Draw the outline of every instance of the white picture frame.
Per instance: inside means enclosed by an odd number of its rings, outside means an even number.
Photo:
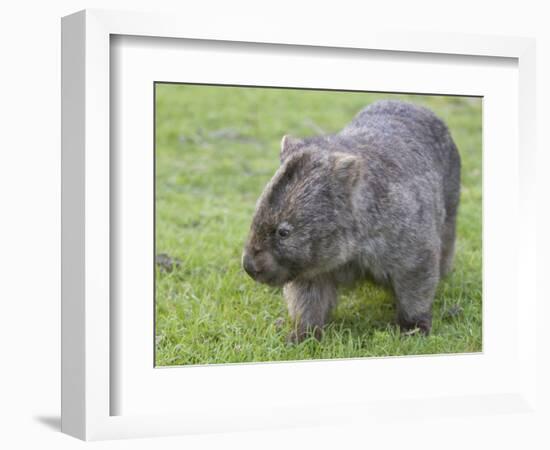
[[[87,10],[63,18],[62,27],[62,426],[65,433],[87,440],[139,437],[335,423],[354,423],[379,418],[391,422],[403,420],[403,414],[395,411],[395,404],[405,404],[413,415],[423,414],[427,417],[466,417],[478,414],[495,415],[504,412],[517,414],[527,420],[537,414],[536,393],[536,319],[534,265],[536,242],[533,186],[534,158],[535,47],[532,39],[442,34],[400,34],[376,30],[343,33],[333,36],[302,30],[283,30],[274,24],[255,22],[237,29],[222,21],[206,24],[194,22],[192,17],[175,17],[170,15]],[[190,397],[191,408],[160,409],[153,406],[154,395],[140,408],[118,408],[113,400],[125,387],[125,378],[113,377],[113,367],[124,360],[124,346],[112,347],[118,332],[111,301],[117,283],[111,277],[113,245],[113,204],[111,187],[119,183],[111,165],[113,138],[111,110],[114,97],[111,65],[113,56],[112,39],[114,35],[148,38],[167,38],[262,45],[278,44],[280,54],[297,45],[303,50],[325,48],[337,55],[353,49],[407,54],[410,61],[444,55],[510,60],[516,66],[517,92],[506,117],[514,117],[511,129],[517,129],[518,144],[509,142],[520,161],[509,160],[504,171],[517,172],[510,187],[517,219],[510,225],[517,238],[517,249],[508,273],[525,288],[519,303],[517,291],[512,293],[518,313],[514,319],[513,360],[518,372],[494,382],[494,390],[488,391],[483,387],[441,394],[445,389],[419,390],[416,394],[399,391],[391,398],[377,398],[367,392],[356,400],[330,398],[326,403],[315,403],[306,396],[298,403],[268,401],[254,409],[253,398],[238,407],[234,398],[220,399],[215,408],[200,409],[200,396]],[[293,363],[248,365],[233,369],[259,377],[283,375]],[[480,369],[465,355],[450,362],[429,361],[443,370]],[[362,360],[322,366],[324,371],[333,370],[336,377],[349,370],[365,370]],[[183,375],[205,384],[221,374],[221,367],[201,367],[200,377],[188,371]],[[320,366],[300,362],[301,377],[313,376]],[[374,364],[400,370],[400,361],[386,358]],[[163,369],[164,384],[176,376]],[[421,376],[426,367],[410,368]]]

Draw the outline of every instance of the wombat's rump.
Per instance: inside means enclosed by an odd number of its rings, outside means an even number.
[[[337,299],[337,286],[369,276],[392,287],[396,298],[398,324],[404,329],[417,328],[428,334],[431,327],[431,308],[438,281],[451,269],[454,250],[456,216],[460,193],[460,156],[445,124],[426,108],[395,101],[381,101],[364,108],[340,133],[301,139],[285,136],[281,145],[281,165],[259,199],[243,255],[243,267],[250,276],[259,282],[282,286],[290,315],[296,324],[292,339],[301,340],[310,330],[319,335]]]

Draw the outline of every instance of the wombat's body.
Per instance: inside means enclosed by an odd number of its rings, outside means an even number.
[[[369,276],[392,287],[396,298],[399,325],[405,329],[418,328],[427,334],[431,327],[431,308],[439,278],[450,270],[454,253],[455,225],[460,192],[460,156],[445,124],[427,109],[401,102],[381,101],[364,108],[339,134],[300,139],[284,137],[281,150],[281,166],[260,197],[243,257],[244,268],[256,281],[283,286],[290,314],[297,324],[294,339],[301,340],[309,330],[321,331],[337,299],[337,286]]]

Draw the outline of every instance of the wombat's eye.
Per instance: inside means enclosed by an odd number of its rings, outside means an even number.
[[[290,233],[291,232],[287,229],[281,228],[282,229],[278,229],[278,235],[283,238],[287,237]]]
[[[277,230],[277,233],[280,238],[285,238],[289,236],[291,231],[291,226],[285,222],[280,225]]]

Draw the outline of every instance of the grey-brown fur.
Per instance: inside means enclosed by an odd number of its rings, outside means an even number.
[[[292,339],[299,341],[311,330],[319,336],[337,300],[337,286],[367,277],[390,286],[395,293],[398,322],[403,329],[418,328],[425,333],[430,332],[432,303],[439,279],[450,271],[454,254],[455,224],[460,192],[460,156],[445,124],[427,109],[398,101],[381,101],[364,108],[340,133],[301,139],[284,137],[281,148],[281,165],[259,199],[243,255],[243,268],[257,281],[282,287],[290,315],[296,325]]]

